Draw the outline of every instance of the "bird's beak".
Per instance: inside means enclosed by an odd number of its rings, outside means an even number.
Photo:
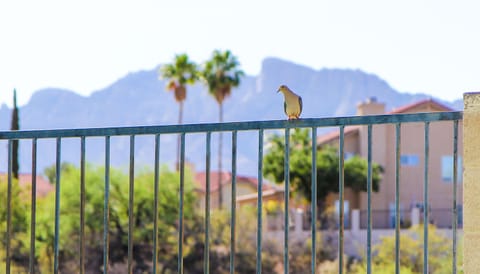
[[[278,88],[277,93],[280,92],[280,88],[279,90]]]

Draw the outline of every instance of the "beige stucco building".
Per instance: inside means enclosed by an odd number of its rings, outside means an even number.
[[[453,189],[453,122],[430,122],[428,190],[429,214],[430,222],[440,227],[450,227],[452,223]],[[408,226],[411,209],[416,207],[423,211],[425,150],[424,145],[424,123],[410,123],[401,125],[400,180],[400,197],[401,223]],[[394,227],[395,193],[395,146],[396,142],[395,125],[391,124],[373,125],[372,132],[372,160],[383,167],[384,171],[378,192],[372,194],[372,220],[374,228],[387,228]],[[450,108],[430,99],[424,100],[395,109],[389,112],[385,112],[385,105],[372,98],[359,104],[357,110],[357,115],[395,114],[446,111],[453,111]],[[363,158],[367,159],[367,126],[353,126],[345,128],[344,139],[345,160],[354,155],[358,155]],[[364,228],[366,224],[367,192],[356,193],[347,188],[345,192],[345,205],[346,215],[349,216],[352,209],[359,209],[361,213],[361,224]],[[460,209],[459,219],[462,218],[461,210],[462,198],[462,157],[463,145],[462,121],[459,121],[458,134],[458,190],[457,203]],[[339,139],[339,132],[335,131],[318,137],[317,142],[320,147],[330,145],[338,147]],[[334,203],[338,198],[338,194],[332,194],[329,198],[330,203]]]
[[[222,208],[230,210],[232,198],[232,173],[225,171],[220,173],[215,171],[210,173],[210,208],[215,209],[219,208],[219,196],[220,192],[219,181],[222,185]],[[250,204],[256,206],[258,191],[258,179],[248,176],[236,175],[236,201],[238,205]],[[195,174],[195,189],[198,198],[197,201],[199,208],[204,209],[205,207],[205,198],[207,193],[206,188],[206,172],[199,172]],[[263,201],[273,200],[280,201],[284,200],[283,189],[269,182],[264,180],[262,186]]]

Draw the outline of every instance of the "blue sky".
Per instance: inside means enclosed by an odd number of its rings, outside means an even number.
[[[361,1],[308,1],[304,0],[288,1],[253,0],[235,1],[207,0],[154,1],[100,0],[68,1],[52,0],[32,1],[0,1],[0,102],[11,105],[11,91],[16,87],[21,105],[26,104],[32,93],[44,87],[67,88],[84,95],[105,87],[128,72],[153,68],[159,64],[169,62],[175,54],[185,52],[198,62],[206,60],[214,49],[231,49],[238,57],[244,70],[251,75],[259,73],[263,58],[272,56],[285,59],[317,69],[326,68],[356,68],[379,75],[394,88],[406,92],[423,92],[444,99],[451,100],[461,98],[464,92],[480,91],[480,15],[480,1],[409,0],[399,1],[365,0]]]

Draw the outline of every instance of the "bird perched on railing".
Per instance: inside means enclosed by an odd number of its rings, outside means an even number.
[[[288,117],[288,120],[299,119],[300,115],[302,111],[302,98],[298,95],[296,94],[285,85],[281,85],[278,90],[277,92],[282,92],[284,96],[284,109],[285,113]]]

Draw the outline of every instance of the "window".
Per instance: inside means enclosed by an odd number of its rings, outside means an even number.
[[[396,224],[396,218],[395,203],[389,203],[389,228],[395,228]],[[401,226],[405,225],[404,218],[404,214],[403,205],[401,204],[399,205],[400,219],[400,226]]]
[[[417,166],[419,163],[419,159],[418,155],[412,154],[403,154],[405,155],[401,155],[400,160],[401,165],[404,166]]]
[[[442,180],[447,183],[452,183],[453,181],[453,156],[442,156],[441,161],[441,170]],[[462,165],[462,157],[458,155],[457,160],[457,182],[461,182],[462,180],[462,173],[461,171],[463,170]]]

